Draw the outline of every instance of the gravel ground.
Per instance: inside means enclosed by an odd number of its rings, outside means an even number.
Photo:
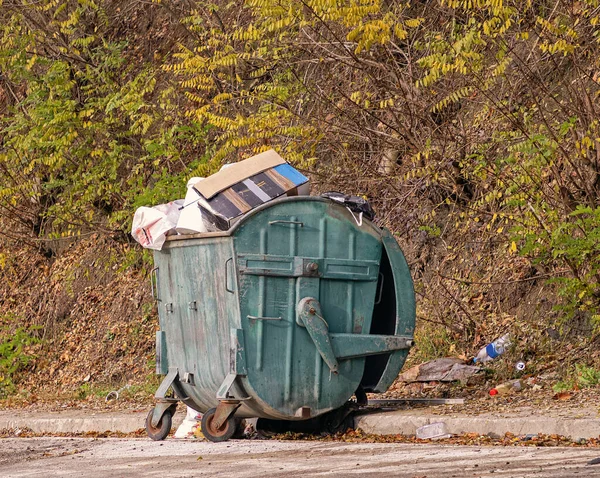
[[[589,465],[590,461],[600,456],[599,450],[580,448],[525,448],[449,446],[433,444],[388,444],[286,441],[235,441],[219,444],[191,441],[177,441],[153,442],[147,439],[19,438],[0,440],[0,475],[6,478],[61,477],[145,477],[178,478],[194,476],[270,477],[357,476],[389,476],[417,478],[488,477],[547,477],[600,476],[600,465]]]

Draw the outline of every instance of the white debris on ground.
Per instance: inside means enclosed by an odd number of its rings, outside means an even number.
[[[201,431],[200,423],[201,425],[202,414],[187,406],[187,412],[185,418],[174,434],[174,438],[179,439],[203,439],[204,437]]]

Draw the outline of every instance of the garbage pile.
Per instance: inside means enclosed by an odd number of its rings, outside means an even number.
[[[145,248],[157,250],[161,249],[168,235],[179,234],[192,234],[228,230],[244,214],[265,203],[282,196],[310,195],[310,183],[308,179],[289,164],[273,149],[236,163],[224,165],[219,172],[207,178],[194,177],[188,180],[186,198],[153,207],[139,207],[134,216],[132,228],[132,237]],[[359,217],[362,222],[362,211]]]

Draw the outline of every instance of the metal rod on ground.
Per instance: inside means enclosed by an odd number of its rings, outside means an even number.
[[[440,405],[457,405],[464,404],[465,400],[462,398],[407,398],[405,399],[368,399],[368,406],[398,406],[404,404],[417,404]]]

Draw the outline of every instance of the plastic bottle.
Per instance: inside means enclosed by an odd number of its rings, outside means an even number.
[[[486,362],[494,359],[505,352],[505,351],[510,345],[510,337],[508,333],[490,343],[481,349],[473,360],[474,363]]]
[[[490,396],[500,395],[504,395],[512,391],[521,391],[524,385],[523,381],[519,379],[520,380],[514,380],[508,381],[498,385],[490,390],[489,393]]]

